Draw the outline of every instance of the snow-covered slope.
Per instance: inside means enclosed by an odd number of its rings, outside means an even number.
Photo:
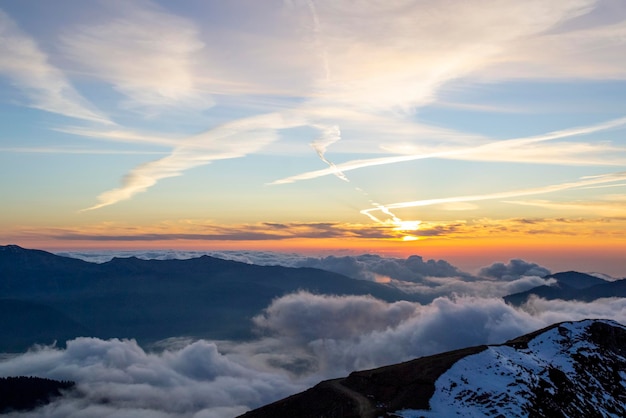
[[[539,416],[552,417],[626,417],[626,347],[623,333],[613,333],[613,328],[626,329],[615,322],[589,320],[575,323],[563,323],[531,339],[527,344],[491,346],[485,351],[465,357],[457,362],[435,382],[436,391],[430,400],[430,410],[397,410],[396,415],[406,418],[502,416],[507,417]]]
[[[354,372],[347,377],[323,382],[306,391],[245,414],[245,418],[315,417],[348,418],[402,417],[406,418],[487,417],[507,418],[512,417],[560,417],[565,418],[626,417],[626,327],[611,320],[585,320],[578,322],[566,322],[557,324],[499,345],[471,347],[370,370]]]

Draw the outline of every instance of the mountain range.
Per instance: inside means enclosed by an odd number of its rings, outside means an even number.
[[[586,320],[578,322],[562,322],[498,345],[485,345],[453,351],[374,369],[354,372],[347,377],[325,381],[306,391],[246,413],[241,418],[321,417],[332,418],[357,418],[394,417],[398,418],[467,417],[489,416],[498,417],[626,417],[626,327],[613,321],[605,320]]]
[[[65,341],[81,336],[105,338],[134,338],[142,344],[148,344],[171,337],[187,336],[197,338],[243,340],[254,337],[250,320],[279,296],[302,290],[325,295],[369,295],[388,302],[403,300],[421,302],[421,294],[408,293],[387,285],[348,277],[321,269],[255,265],[206,256],[182,260],[149,260],[134,258],[115,258],[105,263],[94,263],[15,245],[0,246],[0,328],[4,330],[0,345],[0,352],[20,352],[35,344],[48,344],[56,342],[63,347]],[[546,276],[546,284],[523,292],[505,296],[505,302],[514,305],[521,305],[534,295],[547,299],[557,299],[589,301],[604,297],[626,297],[626,280],[608,281],[598,277],[578,272],[564,272]]]
[[[346,295],[369,295],[385,301],[412,300],[413,296],[391,287],[368,281],[352,279],[339,274],[312,268],[292,268],[276,266],[260,266],[205,256],[184,260],[146,260],[135,258],[115,258],[108,262],[99,264],[56,255],[40,250],[25,249],[15,245],[0,246],[0,329],[4,330],[0,344],[0,351],[22,351],[35,343],[48,344],[57,341],[61,346],[66,340],[81,336],[108,338],[133,338],[144,344],[171,337],[190,336],[199,338],[240,340],[252,337],[251,318],[270,304],[273,299],[300,290],[321,294]]]
[[[553,283],[536,287],[523,292],[512,294],[504,297],[505,301],[513,305],[518,306],[526,302],[531,296],[535,296],[550,300],[558,299],[565,300],[575,300],[589,302],[602,298],[615,297],[626,297],[626,279],[610,281],[588,274],[572,271],[549,275],[544,277],[547,281],[552,279]]]

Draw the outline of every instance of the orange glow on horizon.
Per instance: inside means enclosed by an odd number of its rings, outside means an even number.
[[[520,237],[513,238],[508,237],[458,238],[424,238],[414,241],[363,239],[288,239],[276,241],[210,241],[188,240],[138,241],[131,242],[73,241],[33,239],[4,243],[51,251],[158,250],[236,251],[240,250],[297,253],[314,256],[343,256],[369,253],[383,256],[405,258],[412,255],[418,255],[426,259],[443,259],[467,271],[472,271],[495,262],[506,262],[512,258],[519,258],[545,265],[555,270],[565,269],[569,270],[596,271],[621,277],[626,276],[626,240],[599,236],[573,239],[573,237],[546,236],[539,239],[535,236]]]

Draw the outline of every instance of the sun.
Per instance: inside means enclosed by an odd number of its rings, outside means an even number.
[[[411,220],[409,221],[399,221],[397,222],[397,226],[395,229],[399,231],[415,231],[419,230],[420,225],[422,221],[415,220]]]
[[[420,225],[421,221],[414,220],[404,221],[397,219],[393,221],[396,225],[395,230],[403,232],[410,232],[419,230]],[[419,239],[419,238],[413,235],[403,235],[402,240],[405,241],[415,241]]]

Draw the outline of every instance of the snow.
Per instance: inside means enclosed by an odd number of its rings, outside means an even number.
[[[528,407],[532,405],[533,390],[541,378],[544,382],[552,383],[548,375],[548,368],[557,369],[565,373],[569,379],[575,382],[581,378],[576,371],[572,354],[583,355],[588,358],[599,357],[596,346],[585,339],[587,328],[594,321],[583,321],[575,323],[565,323],[534,338],[525,349],[517,349],[507,346],[491,346],[483,352],[465,357],[456,363],[436,381],[436,392],[430,400],[430,410],[402,410],[395,412],[398,416],[406,418],[464,417],[499,416],[515,417],[528,416]],[[584,395],[593,397],[592,401],[598,405],[606,405],[611,402],[601,390],[592,390]],[[554,393],[555,386],[546,388],[547,393]],[[600,387],[599,383],[586,381],[593,387]],[[626,373],[619,372],[624,385]],[[614,416],[606,410],[605,416]],[[613,325],[618,325],[611,321],[605,321]]]

